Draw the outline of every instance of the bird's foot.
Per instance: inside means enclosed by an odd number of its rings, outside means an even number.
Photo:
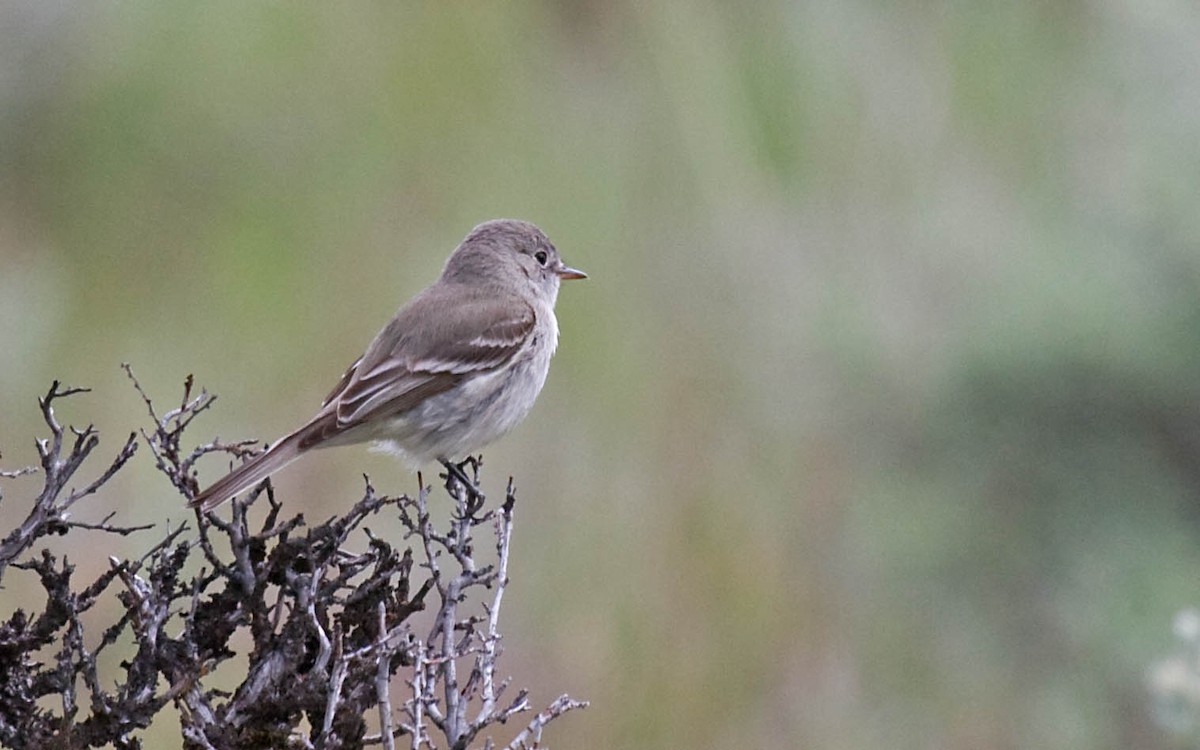
[[[454,463],[444,459],[440,461],[447,471],[445,475],[447,491],[453,496],[458,497],[457,489],[460,485],[466,491],[465,515],[469,517],[475,515],[483,506],[486,498],[479,488],[478,479],[480,460],[474,456],[470,456],[460,463]],[[465,469],[469,465],[474,478],[469,477]]]

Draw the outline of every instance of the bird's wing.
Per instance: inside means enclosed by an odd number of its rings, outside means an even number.
[[[430,397],[449,390],[470,375],[504,366],[525,344],[535,327],[536,315],[531,306],[516,298],[498,298],[494,295],[447,294],[436,287],[422,294],[425,304],[405,306],[371,344],[366,353],[353,364],[327,399],[321,413],[307,428],[302,444],[308,448],[345,430],[382,415],[402,413]],[[421,315],[413,315],[413,309],[420,309]],[[429,315],[431,308],[439,314]]]
[[[364,357],[360,356],[347,369],[338,383],[327,395],[323,400],[321,404],[323,408],[328,406],[348,385],[355,374]]]

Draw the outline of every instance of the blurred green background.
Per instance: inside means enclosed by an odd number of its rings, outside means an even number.
[[[16,1],[0,9],[0,466],[34,463],[35,399],[54,378],[95,388],[62,415],[103,429],[105,458],[145,416],[118,363],[128,360],[162,408],[173,403],[188,372],[221,398],[190,436],[273,439],[310,416],[328,389],[400,303],[434,278],[450,249],[476,222],[504,215],[534,220],[591,280],[564,285],[558,305],[562,339],[547,387],[529,420],[486,454],[486,487],[497,494],[512,473],[521,493],[506,622],[507,670],[543,704],[565,690],[593,704],[548,729],[550,747],[1160,748],[1191,742],[1158,725],[1149,666],[1172,649],[1171,617],[1200,597],[1200,10],[1188,2],[751,2],[342,4]],[[313,514],[358,499],[364,470],[384,492],[412,491],[416,480],[391,460],[354,448],[318,453],[277,477],[284,502]],[[94,507],[157,520],[187,518],[145,451]],[[137,555],[147,540],[88,537],[112,554]],[[0,519],[10,524],[29,485],[10,481]],[[156,735],[171,747],[177,726]]]

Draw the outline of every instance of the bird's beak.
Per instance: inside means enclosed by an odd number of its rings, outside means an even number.
[[[579,279],[583,279],[587,278],[587,274],[580,270],[572,268],[560,263],[555,272],[559,278],[564,280]]]

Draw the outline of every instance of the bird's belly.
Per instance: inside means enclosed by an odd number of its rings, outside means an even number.
[[[550,362],[547,356],[522,359],[507,368],[469,378],[450,390],[432,397],[410,410],[387,421],[373,436],[379,448],[399,454],[418,466],[435,459],[460,459],[497,439],[510,430],[526,416],[543,386]]]

